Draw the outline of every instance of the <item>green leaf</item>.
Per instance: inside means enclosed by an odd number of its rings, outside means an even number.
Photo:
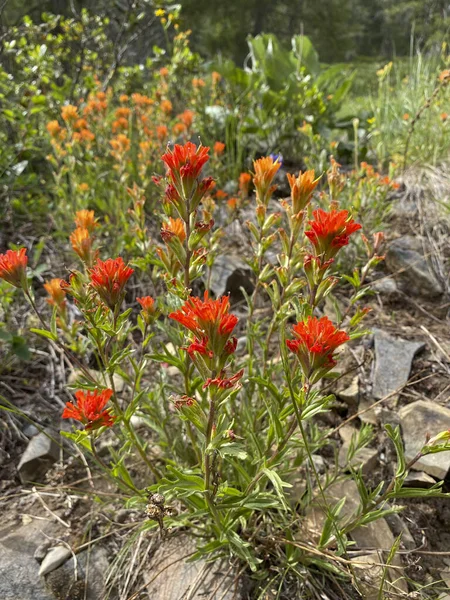
[[[31,328],[30,331],[42,337],[55,341],[57,340],[57,337],[51,332],[46,330],[40,329]]]
[[[90,434],[84,430],[78,430],[72,434],[72,432],[60,431],[61,436],[71,440],[77,444],[82,446],[90,452],[92,452]]]
[[[278,474],[274,471],[265,467],[262,472],[266,475],[273,485],[276,492],[285,509],[288,510],[289,508],[288,504],[286,500],[284,492],[283,487],[289,488],[293,485],[282,481]]]

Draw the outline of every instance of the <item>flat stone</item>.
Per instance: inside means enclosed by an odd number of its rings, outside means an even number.
[[[418,472],[410,471],[405,479],[404,486],[407,487],[430,488],[436,483],[436,480],[424,472]]]
[[[348,534],[355,541],[359,549],[369,549],[374,551],[382,557],[387,555],[394,543],[395,538],[387,522],[384,517],[355,529]],[[338,518],[341,523],[346,523],[356,516],[360,509],[360,496],[355,482],[351,480],[343,480],[331,485],[325,492],[328,501],[332,506],[345,496],[346,500]],[[308,533],[313,535],[313,539],[318,540],[325,522],[325,514],[321,508],[313,502],[307,512],[306,518]],[[408,589],[403,576],[401,557],[397,554],[394,558],[392,565],[397,568],[388,569],[388,580],[386,585],[390,588],[389,580],[397,588],[407,593]]]
[[[383,579],[383,558],[380,552],[374,552],[369,554],[356,557],[350,560],[353,564],[353,569],[358,582],[358,588],[364,600],[378,600],[379,596],[379,592]]]
[[[412,362],[415,354],[426,345],[422,342],[412,342],[404,340],[400,338],[393,338],[388,334],[380,330],[374,330],[375,348],[375,363],[372,394],[377,399],[383,398],[407,383],[410,374]]]
[[[236,593],[235,584],[236,573],[229,571],[230,564],[225,561],[218,561],[210,563],[200,560],[193,562],[186,562],[185,556],[196,549],[195,541],[187,536],[182,536],[169,539],[160,544],[152,559],[154,567],[143,573],[143,578],[150,582],[159,571],[159,576],[147,586],[148,599],[155,600],[179,600],[188,596],[194,600],[199,600],[205,598],[209,600],[239,600],[240,594]]]
[[[59,458],[59,447],[56,441],[58,434],[50,431],[40,433],[31,439],[26,448],[17,467],[20,478],[23,484],[38,482],[42,479],[48,470]]]
[[[41,530],[45,530],[51,536],[54,532],[54,524],[40,520],[32,522],[26,525],[10,525],[0,531],[0,600],[52,600],[52,597],[39,577],[39,566],[34,557],[36,550],[45,538]]]
[[[399,289],[396,282],[394,278],[388,277],[384,277],[380,279],[375,281],[371,285],[371,289],[382,296],[393,297],[399,294]]]
[[[387,252],[385,261],[388,269],[393,273],[405,292],[409,294],[413,294],[428,298],[435,298],[441,296],[443,292],[443,288],[441,283],[437,278],[424,256],[421,238],[410,236],[404,236],[395,240],[391,243]]]
[[[343,401],[350,406],[354,406],[358,405],[360,393],[359,386],[359,377],[355,376],[349,386],[343,390],[336,393],[339,399]]]
[[[365,475],[371,473],[378,463],[378,449],[365,447],[360,449],[350,461],[349,465],[357,470],[362,467],[362,473]],[[346,467],[348,463],[347,457],[349,448],[349,445],[345,444],[340,448],[338,460],[341,467]]]
[[[426,441],[427,432],[431,437],[447,429],[450,429],[450,410],[428,400],[420,400],[400,408],[399,413],[405,447],[405,456],[407,461],[412,460],[421,449]],[[442,452],[426,455],[421,458],[413,465],[412,469],[422,471],[430,475],[439,479],[444,479],[450,467],[450,452]]]
[[[209,286],[214,295],[218,297],[229,294],[233,300],[237,301],[243,298],[241,287],[249,294],[253,293],[254,286],[251,269],[240,257],[231,255],[220,255],[215,260],[211,270]]]
[[[99,600],[105,597],[105,576],[109,567],[106,550],[100,547],[93,547],[90,553],[86,550],[76,555],[76,570],[75,567],[75,561],[73,557],[66,561],[58,568],[52,571],[45,576],[45,584],[57,600],[63,599],[78,600]],[[111,598],[117,597],[112,594]]]
[[[67,560],[72,554],[71,550],[65,546],[61,545],[50,548],[46,555],[41,564],[39,571],[39,575],[43,576],[49,573],[57,568]]]

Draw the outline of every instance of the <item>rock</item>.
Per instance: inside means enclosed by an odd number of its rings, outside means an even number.
[[[415,354],[424,347],[424,342],[412,342],[397,338],[393,338],[388,334],[380,330],[374,330],[375,344],[375,363],[372,394],[376,399],[380,399],[388,395],[407,383],[409,376],[413,359]]]
[[[443,292],[442,285],[433,272],[424,256],[422,245],[420,238],[411,236],[404,236],[393,241],[390,245],[386,255],[386,264],[389,270],[394,274],[406,293],[419,295],[428,298],[435,298],[441,296]]]
[[[349,386],[343,390],[337,392],[337,396],[343,401],[350,406],[357,406],[359,401],[360,392],[359,387],[359,377],[355,376]]]
[[[73,557],[65,562],[58,568],[45,576],[45,582],[47,587],[57,600],[99,600],[106,597],[104,588],[105,582],[105,576],[109,567],[106,550],[102,548],[94,547],[90,553],[86,550],[76,556],[76,572],[75,569],[75,562]],[[87,575],[87,586],[86,583],[86,573]]]
[[[391,530],[395,537],[401,534],[401,544],[404,548],[408,549],[412,549],[416,547],[415,541],[404,520],[398,513],[393,513],[385,517],[385,518]]]
[[[355,541],[359,549],[370,549],[379,552],[381,557],[385,558],[393,545],[395,540],[387,522],[383,517],[366,525],[356,528],[348,534]],[[351,480],[345,480],[332,484],[325,492],[328,502],[333,506],[345,496],[346,500],[338,518],[342,522],[348,522],[358,514],[361,505],[358,489],[355,482]],[[310,538],[312,533],[315,540],[319,539],[325,520],[325,514],[319,506],[313,502],[307,512],[307,528]],[[393,560],[392,565],[397,568],[388,568],[388,579],[398,588],[406,593],[408,591],[406,582],[403,577],[401,557],[397,555]],[[387,586],[391,587],[388,581]]]
[[[384,277],[378,280],[377,280],[372,283],[371,288],[373,291],[386,297],[393,297],[399,294],[399,289],[396,282],[394,278],[388,277]]]
[[[42,563],[42,562],[46,556],[51,545],[51,541],[47,540],[46,541],[39,545],[36,549],[33,556],[38,563]]]
[[[33,521],[26,525],[17,526],[17,524],[10,525],[0,531],[0,600],[52,600],[52,596],[46,589],[38,574],[39,566],[33,556],[39,546],[45,538],[41,530],[45,530],[50,535],[54,534],[56,526],[50,522],[40,521]]]
[[[19,473],[20,478],[23,484],[26,484],[40,481],[47,471],[59,458],[59,447],[56,441],[58,434],[50,431],[40,433],[31,439],[26,448],[17,468]]]
[[[229,293],[233,301],[240,301],[243,297],[241,287],[249,294],[253,293],[254,285],[252,278],[252,271],[238,256],[228,255],[219,255],[212,266],[209,287],[216,297],[222,296]]]
[[[373,425],[377,425],[379,420],[378,418],[377,407],[373,408],[370,407],[375,403],[366,399],[368,398],[362,397],[359,403],[358,410],[358,415],[361,422],[366,423]]]
[[[378,453],[377,449],[364,447],[359,450],[351,459],[349,465],[358,470],[362,465],[362,473],[365,475],[371,473],[378,463]],[[339,457],[339,465],[344,468],[348,463],[347,457],[349,448],[349,445],[345,444],[340,448]]]
[[[29,438],[31,438],[39,434],[39,430],[35,425],[31,423],[27,423],[23,428],[22,430],[25,436]]]
[[[436,483],[436,480],[431,477],[424,472],[418,472],[410,471],[407,476],[404,483],[404,487],[409,487],[428,488],[432,486]]]
[[[46,575],[52,571],[56,569],[68,559],[72,554],[71,550],[65,546],[60,545],[51,548],[46,555],[41,564],[39,571],[39,575],[42,576]]]
[[[405,447],[405,456],[407,461],[412,460],[424,445],[426,440],[425,439],[427,432],[432,437],[440,432],[450,428],[450,410],[430,401],[420,400],[401,408],[399,412]],[[426,473],[439,479],[444,479],[450,467],[450,452],[441,452],[426,455],[421,458],[414,464],[412,468]]]
[[[450,570],[446,570],[444,571],[440,571],[440,576],[441,578],[450,589]]]
[[[351,559],[356,577],[358,581],[358,588],[364,600],[379,600],[379,592],[383,579],[383,558],[380,552],[375,552],[370,554],[355,557]]]
[[[182,536],[169,539],[160,544],[152,559],[152,566],[147,572],[143,572],[143,576],[149,583],[147,591],[150,600],[179,600],[188,596],[194,600],[205,598],[209,600],[238,600],[241,596],[236,591],[235,579],[237,574],[229,570],[229,562],[221,561],[210,563],[200,560],[193,562],[186,562],[185,556],[196,549],[194,540],[186,536]],[[161,573],[153,580],[157,572]]]

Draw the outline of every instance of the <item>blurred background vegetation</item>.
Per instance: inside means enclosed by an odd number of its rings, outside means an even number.
[[[192,39],[193,49],[209,60],[218,53],[240,64],[245,60],[248,50],[246,39],[249,34],[255,36],[264,32],[274,33],[283,44],[289,44],[292,36],[301,32],[309,36],[322,61],[331,63],[354,60],[361,57],[391,58],[405,56],[418,49],[425,51],[439,48],[448,33],[450,24],[450,5],[448,0],[230,0],[224,2],[205,0],[183,0],[180,4],[182,8],[182,26],[193,31]],[[161,3],[139,0],[2,0],[2,28],[17,25],[26,14],[38,22],[43,12],[72,17],[77,15],[83,8],[99,16],[110,18],[110,32],[112,36],[120,30],[125,19],[128,27],[135,28],[142,21],[129,20],[137,17],[139,12],[153,16],[153,9]],[[148,47],[140,39],[139,50],[130,48],[128,58],[133,61],[137,55],[142,61],[152,45],[162,41],[161,30],[153,24],[151,39],[147,37]]]

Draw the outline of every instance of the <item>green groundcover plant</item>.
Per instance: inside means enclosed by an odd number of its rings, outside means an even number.
[[[363,320],[368,311],[362,303],[369,290],[365,282],[368,272],[381,261],[382,233],[363,238],[366,258],[349,276],[341,272],[339,258],[361,234],[361,226],[340,203],[346,181],[334,161],[322,183],[312,170],[287,176],[291,194],[276,205],[274,179],[280,168],[280,160],[267,156],[253,162],[253,173],[240,176],[241,195],[233,205],[246,198],[253,213],[246,223],[251,239],[252,254],[247,259],[254,276],[253,292],[243,292],[247,307],[245,319],[234,315],[228,295],[214,299],[207,287],[196,296],[210,257],[220,255],[220,242],[211,213],[214,179],[202,173],[211,156],[208,148],[188,142],[168,147],[162,157],[165,175],[153,177],[160,199],[154,210],[161,222],[160,241],[139,246],[129,264],[122,257],[108,256],[100,246],[102,224],[91,209],[77,210],[71,242],[80,263],[65,280],[55,278],[45,283],[52,316],[37,308],[25,247],[11,250],[0,256],[0,279],[21,290],[42,323],[32,331],[63,352],[77,369],[70,388],[74,395],[61,416],[74,424],[71,432],[61,431],[68,443],[76,445],[126,497],[126,507],[140,508],[147,517],[140,531],[159,529],[163,537],[183,528],[196,537],[198,549],[191,559],[228,557],[250,569],[262,595],[273,566],[301,577],[305,568],[350,578],[353,567],[346,557],[353,531],[402,508],[396,503],[404,498],[442,496],[442,481],[427,490],[403,487],[410,468],[425,454],[450,450],[450,431],[424,438],[420,452],[409,463],[405,459],[399,428],[385,427],[397,454],[397,464],[392,479],[370,488],[357,463],[358,454],[372,439],[371,427],[364,427],[352,437],[345,467],[335,465],[320,473],[315,458],[331,441],[333,430],[318,426],[317,416],[330,410],[334,397],[328,391],[343,346],[364,335]],[[342,280],[352,289],[347,305],[334,322],[320,314],[320,307]],[[359,507],[349,515],[343,508],[346,500],[330,498],[332,484],[353,479],[359,492]],[[305,516],[314,508],[322,514],[319,532],[307,529]],[[101,438],[113,435],[115,442],[99,453]],[[303,482],[301,494],[293,495],[293,483],[299,474]],[[137,475],[128,468],[136,457],[143,464]],[[66,121],[75,122],[74,106],[65,110]],[[135,190],[135,199],[142,210],[146,198]],[[256,199],[248,201],[248,187],[252,182]],[[386,576],[385,584],[395,591],[397,585]]]

